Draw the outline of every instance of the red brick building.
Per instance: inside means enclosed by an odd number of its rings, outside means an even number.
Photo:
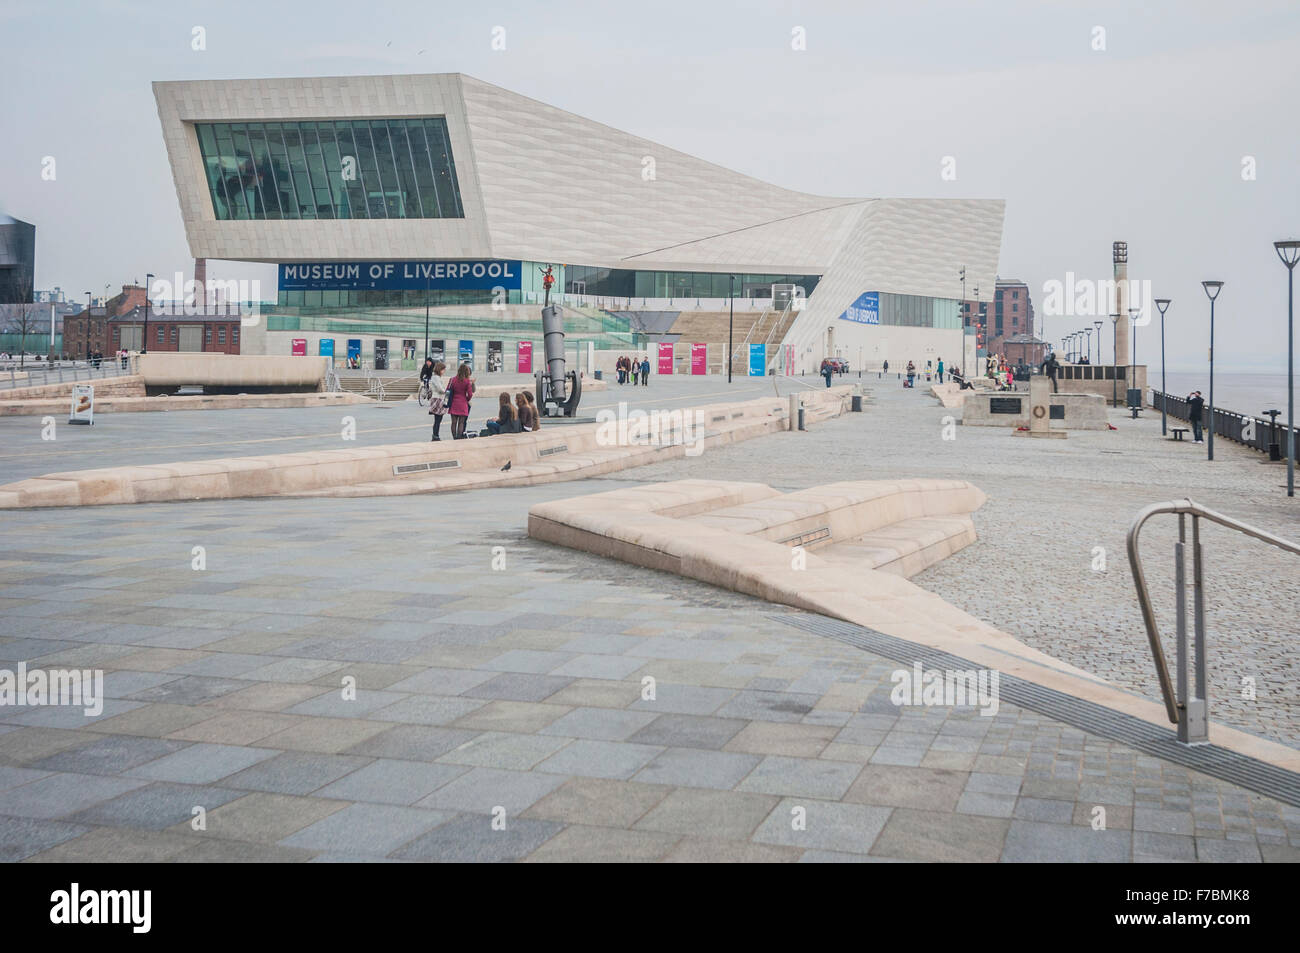
[[[128,284],[121,294],[109,300],[104,308],[94,308],[66,317],[64,323],[63,352],[78,359],[97,352],[109,357],[124,347],[128,351],[176,351],[240,353],[240,316],[219,311],[199,314],[176,314],[166,310],[160,313],[151,305],[148,314],[148,340],[144,341],[145,329],[145,288]]]
[[[961,312],[964,326],[982,328],[978,338],[978,347],[992,353],[1005,353],[1010,346],[1010,339],[1015,338],[1018,343],[1035,336],[1035,315],[1028,285],[1024,281],[997,279],[992,301],[962,301]]]

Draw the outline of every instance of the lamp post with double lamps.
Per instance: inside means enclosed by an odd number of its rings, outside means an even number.
[[[1171,303],[1171,299],[1154,299],[1161,317],[1161,388],[1162,398],[1161,402],[1162,416],[1162,436],[1167,435],[1167,393],[1165,363],[1165,314]]]
[[[1300,239],[1274,242],[1275,249],[1288,271],[1288,408],[1286,449],[1287,459],[1287,496],[1294,496],[1295,428],[1294,413],[1294,338],[1293,317],[1294,295],[1294,267],[1300,259]]]
[[[1214,458],[1214,329],[1215,319],[1215,301],[1224,283],[1220,281],[1207,280],[1202,282],[1203,287],[1211,303],[1209,361],[1209,401],[1206,409],[1207,445],[1207,459],[1212,462]]]

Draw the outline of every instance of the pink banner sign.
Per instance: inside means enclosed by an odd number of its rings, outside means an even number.
[[[658,342],[658,348],[659,362],[658,373],[662,375],[671,375],[673,372],[673,363],[674,347],[671,342]]]
[[[517,347],[517,371],[521,374],[528,374],[532,373],[532,357],[533,345],[531,341],[519,341]]]
[[[292,356],[306,356],[307,350],[307,343],[306,339],[292,339]]]
[[[692,375],[702,375],[707,373],[707,345],[703,343],[691,343],[691,371]]]

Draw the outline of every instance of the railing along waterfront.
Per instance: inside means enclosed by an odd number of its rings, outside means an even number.
[[[1276,443],[1279,448],[1280,459],[1285,459],[1287,443],[1287,427],[1285,421],[1279,419],[1275,425],[1268,417],[1244,414],[1216,407],[1213,411],[1214,432],[1218,436],[1265,453],[1269,452],[1270,444]],[[1152,389],[1151,407],[1156,411],[1162,410],[1162,400],[1168,416],[1188,421],[1187,398],[1174,397]],[[1295,428],[1296,435],[1293,443],[1296,453],[1296,459],[1300,461],[1300,428]],[[1208,405],[1202,410],[1202,423],[1206,425],[1209,411]]]

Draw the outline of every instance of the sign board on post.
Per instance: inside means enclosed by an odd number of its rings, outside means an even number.
[[[691,375],[702,375],[707,373],[707,345],[703,343],[691,343]]]
[[[361,339],[347,339],[347,367],[355,369],[360,367],[361,343]]]
[[[669,342],[658,342],[658,374],[663,375],[671,375],[673,371],[674,347],[673,343]]]
[[[503,352],[503,342],[499,341],[489,341],[487,355],[487,372],[498,372],[503,371],[504,367]]]
[[[334,339],[325,339],[323,338],[319,340],[319,356],[334,358]]]
[[[517,345],[517,372],[521,374],[532,374],[532,357],[533,343],[530,341],[519,341]]]
[[[69,419],[69,424],[93,425],[94,385],[84,384],[75,384],[72,389]]]
[[[460,340],[458,358],[460,363],[467,364],[473,369],[474,349],[474,344],[473,340]]]
[[[748,376],[764,376],[765,372],[766,345],[761,343],[755,344],[751,343],[749,347],[749,365]]]
[[[306,349],[307,343],[306,339],[292,339],[292,356],[306,356]]]

